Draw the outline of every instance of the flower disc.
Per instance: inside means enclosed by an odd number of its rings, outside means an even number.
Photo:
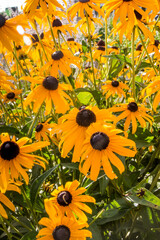
[[[109,138],[105,133],[101,132],[98,132],[94,133],[91,137],[90,142],[93,148],[97,150],[101,150],[99,151],[106,149],[108,146],[110,141]]]
[[[87,109],[83,109],[79,111],[76,117],[76,121],[79,126],[87,127],[90,126],[91,123],[96,122],[96,117],[95,115],[91,110]]]
[[[79,0],[79,2],[84,3],[86,3],[90,1],[91,0]]]
[[[61,60],[59,59],[63,58],[64,55],[62,51],[57,51],[52,54],[52,59],[55,60]]]
[[[4,25],[6,21],[5,17],[4,16],[0,14],[0,27],[4,26]]]
[[[14,99],[15,95],[15,93],[13,92],[9,92],[6,97],[9,99]]]
[[[113,87],[118,87],[119,86],[119,82],[118,81],[114,81],[114,79],[111,84]]]
[[[52,24],[52,27],[58,27],[62,26],[62,22],[58,19],[55,19]]]
[[[130,110],[132,112],[136,112],[138,109],[138,105],[134,102],[132,102],[128,104],[128,110]]]
[[[61,226],[57,226],[54,230],[52,234],[54,239],[57,240],[69,240],[70,238],[70,230],[67,226],[63,225],[59,225]]]
[[[1,158],[5,159],[3,160],[7,160],[9,161],[15,158],[19,153],[19,148],[18,144],[14,143],[16,142],[11,141],[7,141],[3,143],[0,149],[0,154]]]
[[[67,206],[71,203],[72,199],[72,196],[69,191],[63,191],[59,193],[57,197],[57,201],[59,205],[63,206]]]
[[[58,87],[58,81],[55,77],[50,76],[46,77],[43,81],[43,87],[48,90],[56,90]]]
[[[36,132],[40,132],[43,128],[43,125],[42,124],[38,124],[36,127]]]

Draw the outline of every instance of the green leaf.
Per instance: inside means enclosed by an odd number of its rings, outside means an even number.
[[[98,227],[96,223],[94,223],[87,229],[90,230],[92,233],[92,238],[86,238],[89,240],[89,239],[96,240],[104,240],[104,238],[101,231],[101,228],[99,226]]]
[[[91,93],[89,92],[80,92],[77,96],[80,102],[85,105],[88,105],[89,103],[93,97]]]
[[[61,165],[67,168],[79,170],[79,164],[77,163],[61,163]]]
[[[34,204],[36,200],[39,189],[45,180],[58,166],[57,164],[56,166],[43,173],[43,174],[35,179],[31,186],[30,195],[30,199],[32,204]]]
[[[103,56],[105,57],[113,59],[116,59],[123,63],[125,63],[129,65],[131,67],[132,67],[131,60],[128,58],[124,56],[120,55],[106,55],[108,56]]]
[[[8,135],[14,135],[19,138],[23,137],[25,135],[23,134],[16,128],[8,126],[3,126],[1,127],[0,128],[0,134],[3,133],[7,132],[8,133],[10,134]]]
[[[36,239],[36,235],[39,234],[35,231],[32,231],[27,233],[19,240],[32,240]]]
[[[104,195],[106,191],[106,187],[107,187],[109,183],[109,179],[105,176],[104,177],[99,179],[100,192],[102,196],[103,195]]]
[[[148,207],[154,208],[158,210],[160,210],[160,199],[147,189],[143,187],[140,186],[140,184],[135,187],[131,189],[127,192],[127,199],[132,201],[133,202],[138,204],[147,206]],[[142,196],[138,195],[141,193]]]

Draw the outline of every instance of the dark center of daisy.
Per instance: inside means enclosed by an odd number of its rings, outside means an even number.
[[[141,20],[142,19],[142,15],[138,12],[135,10],[134,11],[135,15],[138,20]]]
[[[132,103],[129,103],[127,109],[128,107],[128,111],[129,110],[132,112],[136,112],[138,109],[138,105],[134,102],[130,102]]]
[[[155,40],[154,44],[157,48],[160,42],[159,41],[159,40]]]
[[[0,149],[0,154],[1,158],[5,159],[3,160],[7,160],[9,161],[15,158],[19,153],[19,148],[18,144],[14,143],[16,142],[11,141],[7,141],[3,143]]]
[[[105,42],[103,40],[99,40],[97,44],[99,46],[105,46]]]
[[[97,150],[101,150],[99,151],[106,149],[108,146],[110,141],[109,138],[105,133],[101,132],[98,132],[94,133],[91,137],[90,142],[93,148]]]
[[[59,59],[63,58],[64,55],[62,51],[57,51],[52,54],[52,59],[55,60],[61,60]]]
[[[56,90],[58,87],[58,81],[55,77],[50,76],[46,77],[43,81],[43,87],[48,90]]]
[[[118,50],[118,47],[117,46],[113,46],[110,48],[117,50]]]
[[[90,1],[91,0],[79,0],[79,2],[84,3],[86,3]]]
[[[138,51],[142,51],[142,44],[139,44],[136,49]]]
[[[13,92],[9,92],[6,97],[9,99],[14,99],[15,97],[15,93]]]
[[[40,42],[39,41],[39,39],[37,34],[32,34],[31,41],[32,39],[32,43]]]
[[[37,125],[35,130],[37,131],[35,132],[39,132],[43,129],[43,125],[41,124],[39,124]]]
[[[19,45],[15,47],[17,51],[18,50],[21,50],[23,48]]]
[[[52,234],[52,235],[54,239],[55,240],[69,240],[70,238],[70,230],[67,226],[63,225],[59,225],[61,226],[57,226],[54,230]]]
[[[67,206],[71,203],[72,199],[72,194],[71,196],[70,192],[66,191],[63,191],[59,193],[57,197],[57,201],[60,206]]]
[[[58,27],[62,26],[62,22],[58,19],[54,19],[52,25],[52,27]]]
[[[105,47],[101,46],[100,46],[96,49],[103,51],[105,51]]]
[[[67,41],[74,41],[74,38],[70,37],[72,38],[67,38]]]
[[[43,31],[40,35],[40,38],[43,39],[44,38],[44,34]]]
[[[113,80],[111,84],[113,87],[118,87],[119,86],[119,82],[115,80]]]
[[[0,14],[0,27],[4,26],[4,25],[6,21],[5,17],[4,16]]]
[[[123,2],[129,2],[133,0],[131,0],[123,0]]]
[[[96,115],[92,111],[88,109],[85,109],[81,108],[83,109],[79,111],[76,117],[76,121],[79,126],[87,127],[90,126],[91,123],[96,122]]]

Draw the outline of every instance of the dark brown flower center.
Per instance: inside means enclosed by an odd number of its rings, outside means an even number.
[[[129,110],[132,112],[136,112],[138,109],[138,105],[134,102],[130,102],[132,103],[129,103],[127,109],[128,107],[128,111]]]
[[[71,196],[70,192],[66,191],[63,191],[59,193],[57,197],[57,201],[60,206],[67,206],[71,203],[72,199],[72,194]]]
[[[9,161],[13,159],[19,154],[19,149],[20,151],[18,144],[14,143],[16,142],[11,141],[7,141],[5,142],[4,142],[0,148],[0,154],[1,158],[5,159],[3,160],[7,160]]]
[[[40,132],[43,128],[43,125],[42,124],[38,124],[36,127],[36,132]]]
[[[84,3],[86,3],[90,1],[91,0],[79,0],[79,2]]]
[[[39,42],[39,39],[37,34],[32,34],[32,35],[31,39],[33,43]]]
[[[100,46],[96,49],[103,51],[105,51],[105,47],[101,46]]]
[[[59,225],[61,226],[57,226],[54,230],[52,234],[52,235],[54,239],[55,240],[69,240],[70,238],[70,230],[67,226],[63,225]]]
[[[67,41],[74,41],[74,38],[70,37],[72,38],[67,38]]]
[[[139,44],[136,49],[138,51],[142,51],[142,44]]]
[[[15,47],[17,51],[22,49],[23,48],[19,45]]]
[[[99,40],[97,44],[99,46],[105,46],[105,42],[103,40]]]
[[[105,133],[101,132],[98,132],[94,133],[91,137],[90,142],[93,148],[97,150],[101,150],[99,151],[106,149],[108,146],[110,141],[109,138]]]
[[[131,0],[123,0],[123,2],[129,2],[133,0]]]
[[[50,76],[46,77],[43,81],[43,87],[48,90],[56,90],[58,87],[58,81],[55,77]]]
[[[141,20],[142,19],[142,15],[138,12],[135,10],[134,11],[135,15],[138,20]]]
[[[53,20],[52,27],[58,27],[62,26],[62,22],[58,19],[54,19],[56,20]]]
[[[87,109],[83,109],[79,111],[76,117],[76,121],[79,126],[87,127],[90,126],[91,123],[96,122],[96,115],[91,110]]]
[[[113,80],[111,84],[113,87],[118,87],[119,86],[119,82],[114,80]]]
[[[155,40],[154,46],[155,45],[157,48],[160,42],[158,41],[160,40]]]
[[[5,17],[4,16],[0,14],[0,27],[4,26],[4,25],[6,21]]]
[[[55,60],[61,60],[59,59],[63,58],[64,55],[62,51],[57,51],[52,54],[52,59]]]
[[[118,47],[117,46],[113,46],[110,48],[117,50],[118,50]]]
[[[9,92],[6,97],[9,99],[14,99],[15,97],[15,93],[13,92]]]

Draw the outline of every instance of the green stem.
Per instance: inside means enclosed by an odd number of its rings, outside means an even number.
[[[90,226],[100,217],[105,210],[106,209],[102,209],[97,215],[91,222],[89,225]]]
[[[5,63],[11,75],[13,76],[13,74],[12,74],[9,66],[7,61],[3,52],[2,53],[3,57],[5,61]]]
[[[157,72],[152,60],[149,54],[148,53],[147,49],[143,40],[142,35],[138,27],[139,26],[136,26],[137,28],[138,33],[143,47],[144,47],[144,49],[150,62],[150,63],[152,66],[156,75],[157,75]]]
[[[12,215],[10,215],[12,219],[19,223],[19,224],[28,230],[31,231],[33,229],[30,228],[18,219]]]
[[[153,181],[149,189],[151,192],[155,186],[156,185],[158,180],[160,176],[160,170],[159,170],[154,179],[153,180]]]
[[[1,100],[0,101],[0,102],[2,106],[2,107],[4,110],[4,111],[6,114],[10,119],[13,124],[13,121],[5,106]],[[7,118],[6,117],[6,119],[7,119]],[[7,121],[6,120],[6,122],[7,122]]]
[[[9,227],[13,229],[15,232],[21,236],[22,236],[22,232],[21,234],[18,229],[13,226],[9,221],[5,219],[5,221]]]
[[[132,95],[135,100],[136,95],[135,90],[135,75],[134,60],[134,47],[135,33],[135,26],[133,29],[132,36],[131,47],[132,61]]]
[[[92,49],[91,39],[90,28],[89,23],[88,16],[87,12],[85,13],[87,22],[88,34],[88,36],[89,40],[88,38],[89,44],[90,49],[89,47],[90,51],[90,54],[91,62],[93,77],[95,90],[96,88],[96,81],[94,71],[94,66],[93,62]]]
[[[51,24],[49,17],[48,15],[47,18],[49,25],[51,33],[55,46],[55,47],[58,52],[58,48],[57,43],[55,39],[54,35]]]
[[[74,55],[73,51],[72,50],[64,37],[62,33],[61,34],[62,38],[65,43],[73,55]]]
[[[6,226],[1,215],[0,216],[0,220],[1,224],[3,227],[3,229],[6,234],[8,238],[8,240],[12,240],[12,236],[8,231]]]
[[[107,48],[108,44],[108,40],[107,42],[108,37],[107,28],[107,18],[105,18],[105,53],[107,57],[108,53],[108,46]],[[106,56],[106,79],[108,76],[109,68],[108,70],[109,66],[108,63],[108,59]]]
[[[24,69],[21,63],[17,57],[17,55],[13,52],[15,51],[12,52],[14,57],[16,60],[16,61],[22,70],[25,76],[27,76],[27,74]]]
[[[32,216],[37,228],[38,228],[38,222],[37,217],[35,213],[31,203],[29,199],[28,200],[28,196],[27,196],[25,191],[22,185],[21,187],[21,191],[24,197],[24,198],[26,201],[28,208],[29,208],[32,215]]]
[[[29,129],[27,134],[29,138],[30,137],[31,137],[34,125],[35,125],[37,119],[41,109],[42,105],[41,105],[35,116],[33,121]]]

